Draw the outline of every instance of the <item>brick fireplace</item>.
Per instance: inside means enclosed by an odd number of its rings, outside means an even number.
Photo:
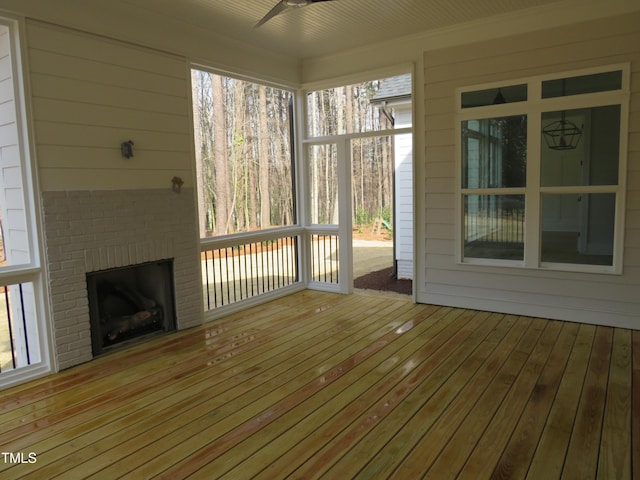
[[[198,253],[197,222],[193,191],[184,187],[179,195],[168,189],[96,191],[55,191],[43,192],[42,196],[51,309],[58,365],[61,370],[93,359],[87,279],[87,273],[168,259],[173,259],[173,290],[175,297],[175,324],[178,330],[202,324],[201,276]]]
[[[175,329],[175,298],[173,290],[173,259],[167,259],[88,273],[87,280],[93,357],[106,353]]]

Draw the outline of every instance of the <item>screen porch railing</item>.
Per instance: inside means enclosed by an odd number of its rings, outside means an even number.
[[[309,281],[315,284],[337,284],[339,279],[338,274],[338,235],[330,232],[316,232],[294,227],[290,227],[202,240],[200,254],[204,307],[205,311],[210,311],[249,300],[276,291],[302,284],[305,271],[309,271]],[[309,259],[308,267],[302,264],[304,256]]]

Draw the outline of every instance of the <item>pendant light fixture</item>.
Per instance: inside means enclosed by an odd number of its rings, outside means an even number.
[[[492,103],[494,105],[502,104],[506,103],[506,100],[504,96],[501,91],[501,87],[500,89],[499,87],[496,95]]]
[[[543,135],[548,148],[555,150],[565,150],[576,149],[582,134],[582,129],[572,122],[566,119],[566,114],[564,109],[561,113],[561,120],[552,122],[542,129]],[[565,81],[563,78],[562,83],[562,96],[565,96]]]

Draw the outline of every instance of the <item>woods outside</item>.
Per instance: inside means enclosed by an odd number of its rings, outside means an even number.
[[[292,92],[193,69],[192,78],[200,224],[201,237],[215,236],[296,224],[294,169],[292,149]],[[356,139],[352,143],[352,222],[363,230],[379,217],[392,223],[393,201],[393,149],[391,136]],[[320,137],[393,128],[391,122],[371,100],[382,81],[372,81],[356,85],[312,92],[307,95],[308,137]],[[337,156],[332,144],[309,146],[307,158],[309,175],[311,223],[337,224]]]

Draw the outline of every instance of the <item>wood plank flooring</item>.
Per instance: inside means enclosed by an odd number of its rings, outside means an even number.
[[[406,297],[364,294],[342,295],[305,291],[183,332],[161,337],[89,363],[0,393],[0,479],[132,478],[257,479],[449,479],[629,479],[640,476],[640,332],[477,311],[413,304]]]

